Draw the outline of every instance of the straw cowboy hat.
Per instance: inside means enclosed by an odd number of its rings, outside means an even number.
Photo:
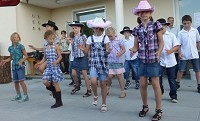
[[[101,18],[97,17],[93,20],[88,20],[87,22],[87,26],[90,28],[106,28],[110,26],[111,26],[112,22],[111,24],[111,21],[107,21],[103,22],[105,21]]]
[[[140,0],[140,1],[137,8],[133,8],[132,11],[134,15],[138,15],[138,12],[147,11],[154,12],[154,8],[152,7],[151,6],[148,2],[147,0]]]
[[[47,23],[42,24],[43,27],[47,27],[45,26],[48,25],[54,27],[55,30],[58,30],[58,28],[55,23],[56,22],[54,22],[50,20],[48,20]]]
[[[80,21],[72,21],[74,22],[67,24],[70,26],[75,26],[84,27],[85,25],[84,24],[79,22]]]
[[[132,33],[132,29],[131,31],[130,28],[127,26],[125,26],[121,32],[119,33],[124,34],[125,31],[127,31],[131,33]]]
[[[162,24],[162,25],[166,25],[169,26],[171,24],[168,22],[166,22],[166,20],[162,18],[160,19],[156,20]]]

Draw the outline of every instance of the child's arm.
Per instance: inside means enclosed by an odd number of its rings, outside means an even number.
[[[27,45],[32,49],[38,51],[44,51],[44,48],[37,48],[32,45]]]
[[[24,58],[23,56],[22,61],[21,59],[18,63],[21,67],[22,65],[22,63],[27,60],[28,56],[26,50],[24,48],[22,51]]]
[[[175,46],[171,49],[170,50],[166,50],[168,56],[169,55],[172,53],[176,52],[179,48],[181,46],[177,45]]]
[[[55,66],[59,63],[60,63],[60,62],[62,59],[61,51],[59,45],[56,44],[55,46],[56,52],[58,56],[58,58],[55,62],[51,63]]]
[[[164,32],[160,31],[157,33],[158,39],[158,43],[159,47],[157,53],[156,51],[157,61],[160,62],[160,56],[162,51],[164,47],[163,33]]]
[[[110,54],[110,53],[112,49],[110,47],[110,43],[106,43],[106,54]]]
[[[0,64],[2,66],[6,64],[6,63],[11,61],[12,59],[12,55],[10,53],[10,57],[6,59],[1,61]]]
[[[122,49],[118,54],[117,52],[117,57],[118,57],[122,56],[125,52],[126,50],[124,45],[121,45],[121,49]]]
[[[80,50],[81,49],[85,54],[88,54],[89,53],[90,45],[86,44],[86,48],[85,45],[80,45],[78,46]]]
[[[130,49],[131,53],[131,57],[138,51],[139,47],[138,38],[136,37],[134,37],[134,47]]]
[[[46,61],[46,54],[44,52],[44,56],[43,59],[39,62],[35,64],[35,68],[40,68],[38,67]]]

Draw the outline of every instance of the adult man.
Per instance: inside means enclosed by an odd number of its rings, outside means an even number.
[[[172,17],[168,17],[167,22],[171,23],[170,24],[167,28],[168,33],[169,32],[173,32],[171,33],[175,34],[176,38],[178,36],[179,28],[174,25],[174,18]]]

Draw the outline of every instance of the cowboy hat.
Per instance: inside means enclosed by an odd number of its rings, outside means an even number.
[[[171,24],[168,22],[166,22],[166,20],[162,18],[160,19],[156,20],[162,24],[162,25],[166,25],[169,26]]]
[[[72,21],[74,22],[67,24],[70,26],[75,26],[84,27],[85,25],[84,24],[79,22],[80,21]]]
[[[112,22],[111,24],[111,21],[105,21],[101,18],[97,17],[93,20],[88,20],[87,22],[87,26],[90,28],[107,28],[107,27],[111,26]]]
[[[131,33],[132,33],[132,29],[131,31],[130,28],[127,26],[126,25],[120,33],[122,34],[126,31],[130,32]]]
[[[48,20],[47,23],[42,24],[43,27],[47,27],[45,26],[48,25],[54,27],[55,30],[58,30],[58,28],[55,23],[56,22],[54,22],[50,20]]]
[[[154,12],[154,8],[152,7],[151,6],[148,2],[147,0],[140,0],[140,1],[137,8],[133,8],[132,11],[134,15],[138,15],[138,11],[139,12],[147,11]]]

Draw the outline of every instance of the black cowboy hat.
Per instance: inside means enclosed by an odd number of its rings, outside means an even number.
[[[166,25],[169,26],[171,24],[168,22],[166,22],[166,20],[162,18],[160,19],[156,20],[162,24],[162,25]]]
[[[79,22],[80,21],[72,21],[74,22],[67,24],[70,26],[75,26],[84,27],[85,25],[84,24]]]
[[[131,31],[130,28],[127,26],[126,25],[120,33],[123,34],[125,30],[126,31],[130,31],[128,32],[132,33],[132,29]]]
[[[46,25],[50,25],[50,26],[54,27],[55,30],[58,30],[58,28],[55,23],[56,22],[54,22],[50,20],[48,20],[47,23],[42,24],[43,27],[46,27]]]

